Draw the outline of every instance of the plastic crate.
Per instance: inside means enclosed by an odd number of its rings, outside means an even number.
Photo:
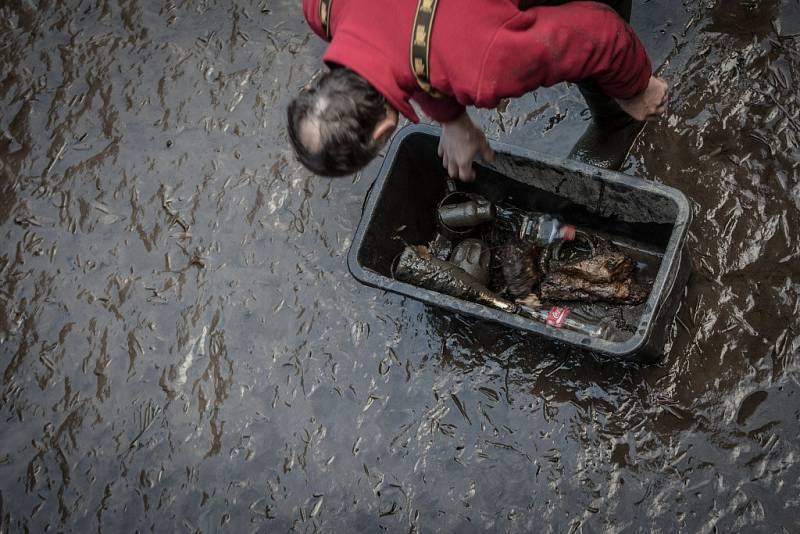
[[[601,225],[612,235],[644,243],[661,258],[648,300],[638,307],[634,333],[625,341],[610,341],[588,337],[570,330],[554,328],[536,321],[395,280],[391,276],[391,264],[405,246],[403,240],[396,238],[400,227],[405,241],[412,244],[427,244],[436,234],[435,212],[437,204],[447,191],[446,176],[437,152],[440,129],[429,125],[412,125],[404,128],[395,135],[376,179],[367,197],[361,219],[348,255],[348,267],[355,278],[365,284],[407,296],[437,307],[491,321],[593,352],[630,360],[653,361],[660,357],[691,269],[691,261],[684,249],[692,212],[686,197],[677,189],[569,160],[542,155],[514,146],[492,143],[496,156],[495,163],[478,165],[476,182],[459,185],[459,189],[480,194],[493,201],[512,199],[515,205],[521,208],[558,214],[568,221],[583,226]]]

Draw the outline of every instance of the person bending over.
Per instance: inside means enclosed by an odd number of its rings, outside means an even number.
[[[494,108],[505,98],[517,97],[538,88],[566,81],[577,83],[593,116],[589,126],[570,153],[570,157],[599,166],[619,169],[644,122],[666,111],[668,92],[667,82],[653,75],[648,54],[628,23],[632,0],[598,2],[551,0],[514,2],[510,0],[439,0],[429,34],[418,29],[416,35],[428,39],[428,81],[420,81],[413,69],[409,53],[418,0],[303,0],[306,20],[317,35],[330,42],[323,59],[329,69],[306,85],[287,107],[289,139],[300,162],[317,175],[340,176],[357,172],[376,156],[395,130],[400,112],[414,123],[420,120],[410,103],[412,99],[427,116],[443,125],[438,151],[450,176],[466,181],[474,179],[473,159],[479,155],[490,161],[494,156],[482,130],[471,121],[465,107]]]

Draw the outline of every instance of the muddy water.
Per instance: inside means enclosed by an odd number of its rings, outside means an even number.
[[[686,3],[636,0],[633,23],[673,87],[672,112],[647,128],[628,161],[626,172],[679,187],[690,196],[695,214],[690,243],[698,264],[661,365],[645,368],[560,354],[545,345],[356,284],[346,270],[345,258],[375,166],[355,179],[323,180],[310,176],[290,158],[283,124],[286,101],[318,68],[322,44],[309,35],[296,2],[29,2],[12,0],[0,6],[0,389],[0,531],[335,531],[622,531],[795,531],[799,529],[800,253],[800,162],[800,4],[795,0]],[[585,123],[586,115],[574,87],[559,86],[476,115],[494,138],[563,156]]]

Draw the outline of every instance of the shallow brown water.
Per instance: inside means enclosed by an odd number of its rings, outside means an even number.
[[[323,180],[301,169],[288,150],[284,127],[285,103],[318,67],[323,44],[307,30],[296,2],[29,2],[12,0],[0,7],[0,363],[1,374],[0,532],[179,531],[510,531],[796,532],[800,527],[800,318],[800,99],[800,1],[635,1],[633,24],[673,85],[670,115],[648,127],[628,161],[627,172],[680,188],[689,196],[696,212],[689,243],[697,264],[662,364],[645,368],[559,353],[550,346],[359,285],[347,272],[345,257],[378,162],[356,179]],[[564,156],[586,122],[576,88],[558,86],[476,115],[493,138]]]

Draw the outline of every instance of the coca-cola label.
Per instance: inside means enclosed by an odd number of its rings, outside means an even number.
[[[561,328],[564,324],[569,313],[569,309],[564,307],[553,306],[549,312],[547,317],[546,322],[549,325],[557,328]]]

